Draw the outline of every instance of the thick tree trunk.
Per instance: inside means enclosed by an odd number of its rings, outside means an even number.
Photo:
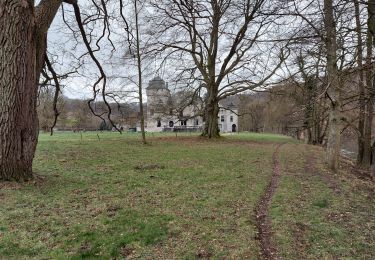
[[[310,76],[305,78],[306,86],[306,98],[305,102],[306,104],[305,119],[307,130],[307,143],[310,144],[314,145],[318,144],[317,126],[319,123],[316,119],[316,81],[313,77]]]
[[[46,49],[46,38],[48,29],[62,1],[58,0],[41,0],[35,11],[33,0],[4,0],[0,6],[0,62],[0,176],[0,180],[9,180],[24,181],[32,178],[32,165],[38,138],[38,121],[36,109],[37,99],[37,88],[41,71],[44,63],[44,57]]]
[[[374,99],[373,90],[374,86],[373,77],[373,69],[371,65],[372,55],[372,36],[369,30],[367,38],[367,51],[366,66],[368,66],[366,73],[366,80],[367,94],[365,100],[366,105],[365,107],[365,111],[364,126],[362,140],[362,151],[360,163],[357,165],[363,169],[369,169],[371,165],[372,159],[372,139],[371,137],[372,133],[373,111],[373,97]]]
[[[358,0],[354,0],[355,10],[356,24],[357,42],[358,40],[357,49],[357,62],[359,74],[358,90],[359,94],[359,109],[358,128],[358,132],[359,132],[357,141],[358,145],[357,166],[360,166],[362,163],[364,152],[364,143],[365,119],[365,111],[366,107],[365,94],[363,64],[363,52],[362,31],[362,27],[360,19],[360,13],[359,2]]]
[[[361,164],[361,167],[365,169],[370,169],[372,164],[374,164],[373,158],[372,135],[373,113],[373,109],[375,93],[375,86],[373,76],[374,76],[373,59],[373,50],[375,31],[375,0],[370,0],[368,4],[368,28],[366,45],[367,49],[366,65],[367,69],[366,74],[366,82],[367,92],[366,99],[365,124],[363,140],[363,156]]]
[[[366,124],[364,135],[364,146],[362,163],[362,167],[366,169],[369,169],[372,163],[375,163],[372,160],[372,150],[373,152],[372,145],[372,133],[373,113],[373,98],[374,98],[371,94],[370,97],[367,103],[366,115],[365,126]]]
[[[329,118],[329,124],[327,146],[325,159],[330,169],[334,171],[338,170],[340,154],[342,122],[340,109],[341,107],[339,89],[339,81],[337,65],[337,49],[336,30],[333,12],[333,5],[332,0],[324,0],[324,21],[326,33],[325,40],[327,55],[327,73],[328,83],[330,86],[327,92],[330,100],[331,106]]]
[[[339,166],[339,162],[341,145],[341,131],[342,127],[341,116],[341,110],[340,112],[338,108],[331,108],[330,114],[329,117],[329,124],[327,144],[326,155],[326,162],[328,165],[328,167],[334,171],[337,171]]]
[[[218,118],[219,110],[219,106],[217,96],[217,92],[213,89],[209,88],[208,90],[209,94],[207,100],[206,100],[205,121],[205,126],[202,135],[203,136],[210,138],[216,138],[220,136],[219,133]]]
[[[0,135],[0,180],[27,180],[32,178],[32,164],[37,142],[37,134],[38,124],[36,110],[36,99],[37,95],[36,82],[36,52],[35,23],[33,7],[28,1],[4,1],[0,7],[0,41],[1,45],[0,52]]]

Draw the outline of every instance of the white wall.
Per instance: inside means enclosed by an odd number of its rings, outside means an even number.
[[[222,133],[232,132],[232,128],[234,124],[235,126],[235,131],[238,132],[238,116],[234,113],[238,113],[237,110],[229,111],[231,110],[220,109],[219,113],[218,122],[221,134]],[[221,121],[224,119],[224,122]]]

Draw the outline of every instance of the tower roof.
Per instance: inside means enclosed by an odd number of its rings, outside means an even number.
[[[158,76],[157,76],[150,81],[149,82],[147,89],[168,89],[166,83],[163,79]]]
[[[228,104],[227,107],[229,109],[234,109],[237,107],[232,103],[234,102],[230,102],[229,106]]]

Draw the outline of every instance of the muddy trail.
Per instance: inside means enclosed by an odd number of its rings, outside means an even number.
[[[269,208],[273,197],[275,193],[278,186],[279,181],[281,174],[280,168],[279,153],[279,149],[284,144],[279,144],[276,148],[273,154],[273,173],[271,179],[259,201],[255,209],[256,223],[258,231],[258,238],[260,242],[261,254],[264,259],[277,259],[277,249],[272,236],[271,221],[268,215]]]

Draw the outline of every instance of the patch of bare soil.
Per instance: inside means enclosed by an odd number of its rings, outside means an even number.
[[[340,161],[341,163],[341,169],[345,170],[346,172],[351,174],[353,175],[358,179],[366,181],[375,182],[375,175],[372,171],[360,169],[356,167],[355,162],[351,159],[347,157],[342,157]]]
[[[307,258],[307,254],[306,253],[310,245],[309,244],[306,233],[310,230],[309,229],[308,225],[298,222],[293,226],[292,230],[294,238],[294,246],[296,255],[301,259],[305,259]]]
[[[34,172],[33,179],[29,182],[38,187],[42,187],[46,183],[47,179],[46,177],[35,173]]]
[[[199,145],[221,143],[239,145],[251,145],[262,146],[273,145],[273,143],[265,143],[260,141],[254,140],[250,140],[232,139],[221,136],[220,138],[216,138],[210,139],[205,137],[199,136],[182,136],[176,135],[178,136],[170,136],[154,137],[150,140],[159,142],[177,142],[181,144],[190,145],[195,145],[193,146]]]
[[[80,254],[81,253],[85,253],[88,252],[92,249],[92,245],[88,242],[86,241],[82,243],[79,249]]]
[[[264,259],[277,259],[277,250],[276,246],[272,237],[271,222],[268,213],[272,198],[278,186],[279,180],[281,175],[279,158],[278,157],[280,147],[284,144],[279,144],[273,154],[273,162],[274,168],[272,177],[265,191],[257,205],[255,209],[256,223],[258,231],[258,238],[260,241],[261,250],[261,254]]]
[[[201,249],[197,252],[196,257],[196,258],[201,259],[210,259],[212,257],[212,253],[204,249]]]
[[[350,173],[351,173],[357,177],[358,179],[370,181],[375,182],[375,177],[372,173],[371,171],[358,169],[359,168],[352,167]]]
[[[119,206],[115,205],[111,205],[109,206],[108,206],[106,210],[107,212],[107,216],[112,217],[116,215],[117,211],[121,209]]]
[[[172,142],[177,142],[187,144],[200,144],[203,142],[208,142],[212,141],[207,138],[199,136],[179,136],[178,134],[175,136],[170,136],[154,137],[151,139],[152,141],[163,142],[167,141]]]
[[[20,182],[12,181],[0,181],[0,191],[1,189],[8,190],[18,190],[25,186],[26,185],[30,184],[38,187],[42,187],[46,182],[47,181],[46,177],[35,173],[33,174],[33,178],[27,181]]]
[[[6,190],[4,189],[13,190],[17,190],[22,188],[22,184],[21,183],[6,181],[0,181],[0,190],[2,189]]]
[[[143,171],[150,170],[155,170],[164,169],[165,167],[165,166],[157,164],[141,164],[134,167],[137,170]]]
[[[123,246],[120,250],[121,257],[122,256],[128,258],[129,258],[135,253],[135,249],[131,247],[127,246]]]

